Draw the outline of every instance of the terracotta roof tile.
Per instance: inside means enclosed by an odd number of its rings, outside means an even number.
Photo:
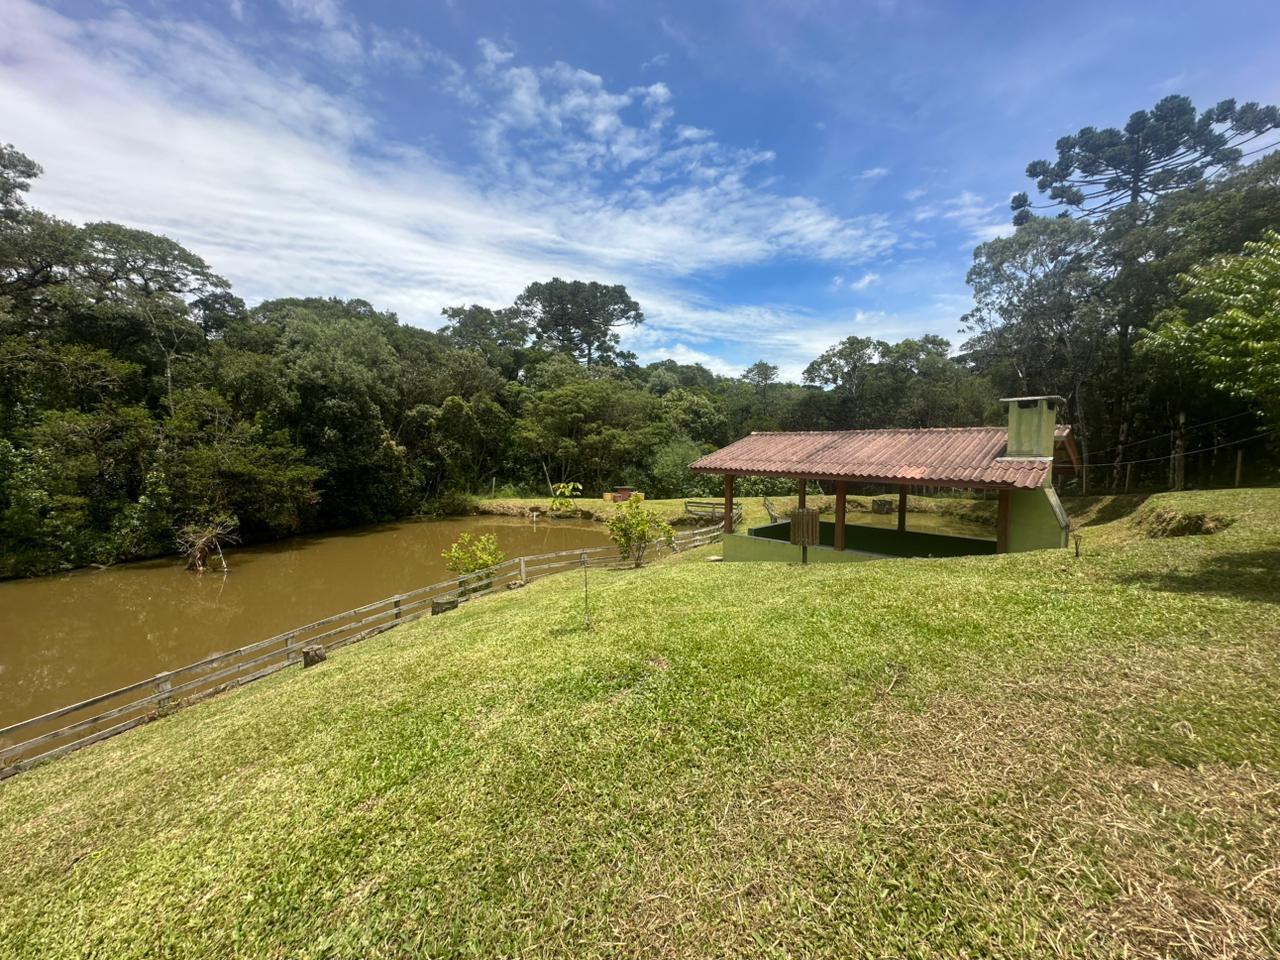
[[[761,476],[792,476],[822,479],[1024,488],[1037,488],[1044,483],[1052,461],[1040,458],[1003,458],[1008,433],[1004,427],[950,428],[755,433],[695,461],[689,469],[701,473],[727,473]]]

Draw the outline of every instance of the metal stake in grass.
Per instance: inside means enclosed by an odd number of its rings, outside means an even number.
[[[580,555],[581,566],[583,571],[584,599],[583,617],[584,619],[584,628],[590,629],[591,625],[589,609],[588,574],[587,575],[588,559],[585,552]]]

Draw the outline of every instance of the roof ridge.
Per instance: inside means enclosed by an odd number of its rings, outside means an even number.
[[[826,430],[753,431],[747,436],[810,436],[830,434],[877,433],[904,433],[982,431],[995,430],[1006,431],[1008,427],[1001,425],[981,425],[973,426],[917,427],[856,428],[841,430]]]

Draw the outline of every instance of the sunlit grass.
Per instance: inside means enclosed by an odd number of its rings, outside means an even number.
[[[996,557],[809,566],[707,563],[701,550],[644,570],[590,572],[590,629],[584,628],[581,580],[556,577],[366,641],[312,669],[279,675],[0,784],[0,957],[782,956],[1262,956],[1277,949],[1280,846],[1275,811],[1280,793],[1280,627],[1280,491],[1245,491],[1084,504],[1081,549]],[[1231,516],[1233,524],[1213,536],[1149,539],[1131,516],[1155,508]]]

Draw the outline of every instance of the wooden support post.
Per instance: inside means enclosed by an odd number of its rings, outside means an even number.
[[[1178,426],[1176,434],[1175,449],[1173,489],[1180,491],[1185,488],[1185,470],[1186,452],[1185,427],[1186,415],[1184,411],[1179,414]]]
[[[906,487],[900,487],[898,495],[897,522],[897,528],[898,532],[905,532],[906,528],[906,519],[908,496]]]
[[[733,513],[734,505],[733,501],[734,483],[734,474],[726,474],[724,478],[724,515],[723,522],[725,535],[731,535],[734,530]]]
[[[526,558],[522,556],[519,560],[519,578],[522,583],[527,580],[526,563]]]
[[[1008,542],[1010,515],[1010,492],[1005,489],[1001,489],[998,494],[997,533],[997,540],[996,553],[1008,553]]]
[[[1236,454],[1236,460],[1234,486],[1240,487],[1242,482],[1242,478],[1244,454],[1243,448],[1238,448]]]
[[[169,711],[171,707],[170,692],[172,688],[172,675],[168,672],[157,674],[154,679],[156,691],[158,695],[157,704],[157,712],[163,715]]]
[[[1124,484],[1124,493],[1127,494],[1130,492],[1130,488],[1132,475],[1133,462],[1131,461],[1126,464]]]
[[[400,620],[402,615],[401,607],[402,601],[402,597],[398,596],[394,599],[394,620]]]
[[[838,551],[845,551],[846,497],[847,485],[845,481],[837,481],[835,487],[835,512],[834,549]]]
[[[799,509],[806,509],[806,480],[802,478],[799,482],[798,501],[797,505]]]

